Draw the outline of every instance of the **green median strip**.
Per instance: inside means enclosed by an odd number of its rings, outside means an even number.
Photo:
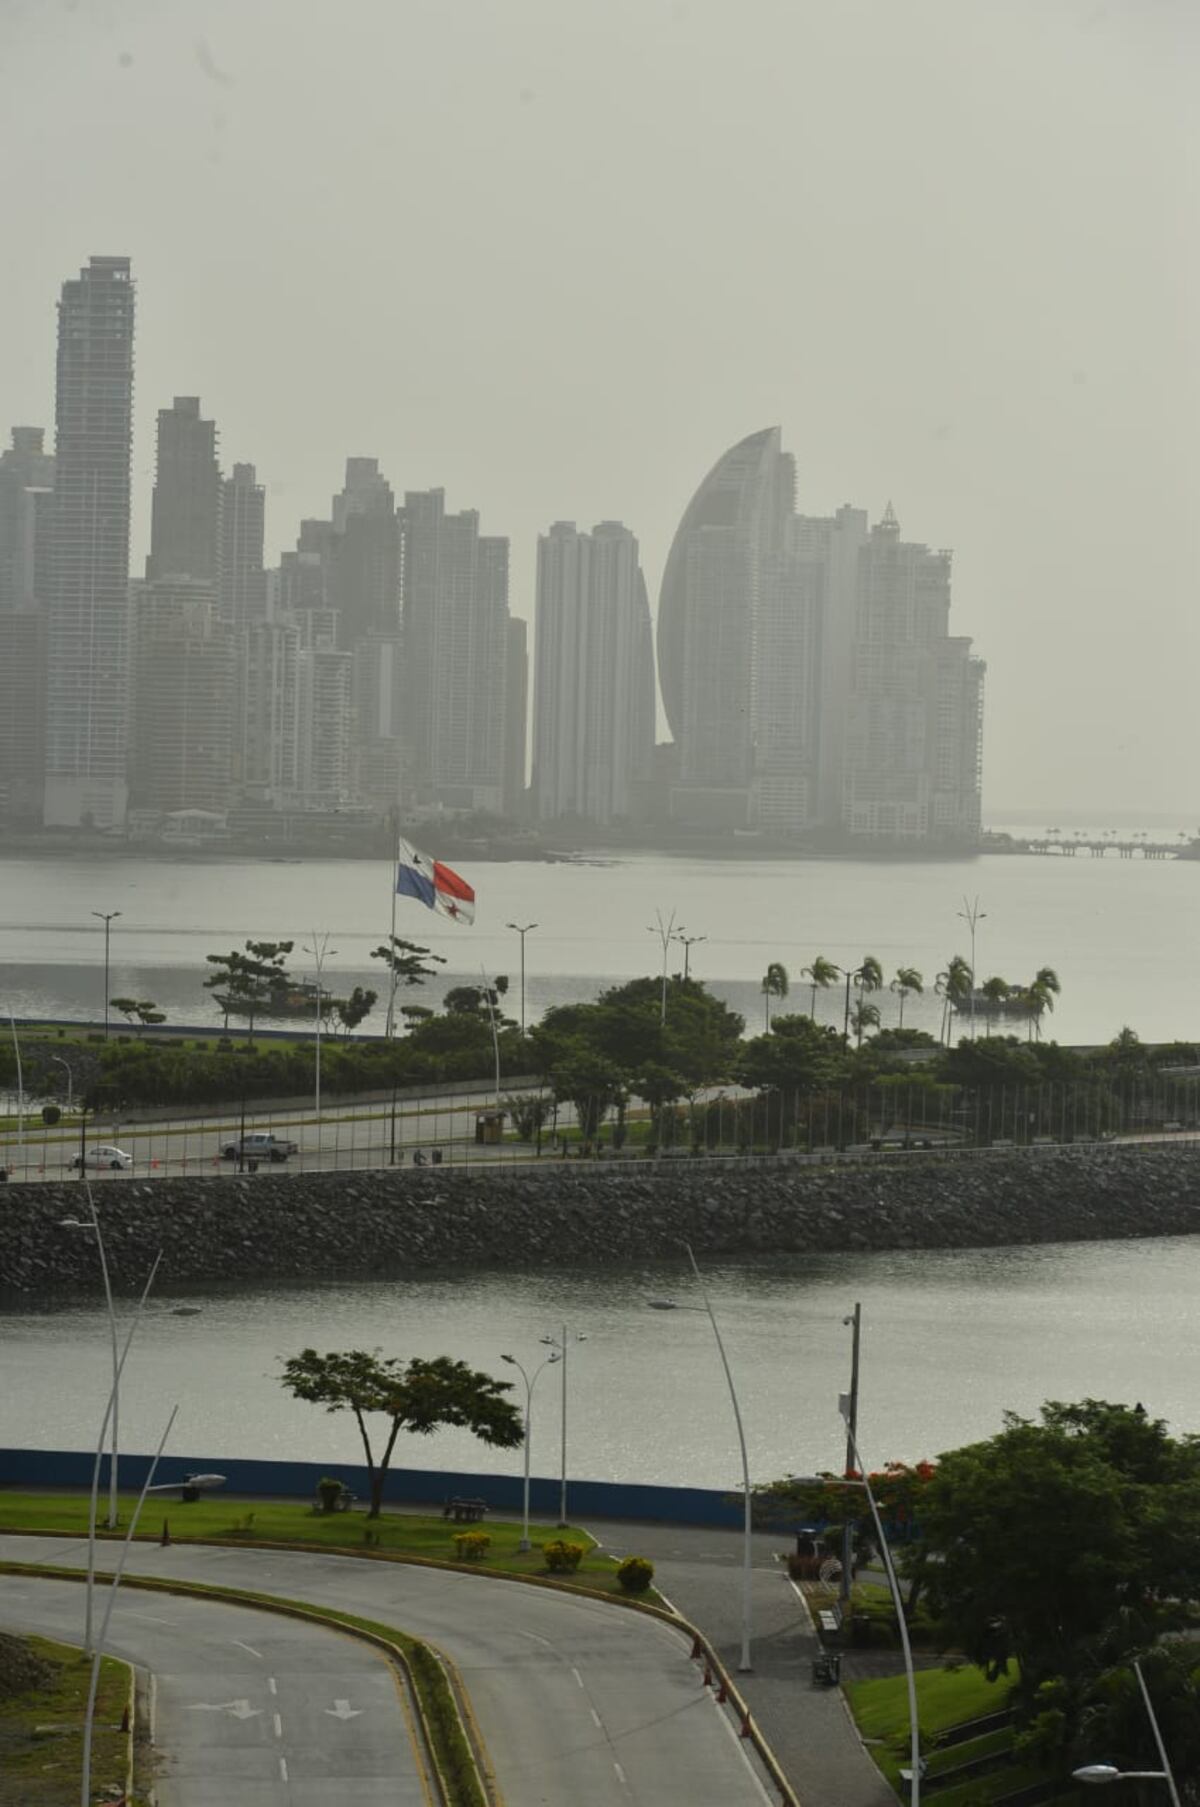
[[[941,1773],[974,1756],[998,1755],[1012,1745],[1012,1731],[1003,1729],[958,1747],[937,1749],[939,1735],[950,1728],[1006,1710],[1016,1674],[991,1683],[981,1669],[965,1664],[955,1667],[920,1670],[915,1678],[923,1752],[933,1773]],[[875,1762],[901,1799],[907,1799],[907,1789],[900,1776],[900,1769],[909,1767],[910,1733],[906,1677],[902,1673],[884,1678],[847,1683],[844,1690],[857,1726]],[[937,1801],[948,1807],[966,1807],[966,1802],[984,1802],[1021,1786],[1026,1774],[1010,1766],[938,1792]]]
[[[0,1807],[18,1807],[35,1802],[41,1807],[74,1807],[79,1800],[83,1725],[92,1667],[78,1648],[39,1637],[0,1634]],[[107,1657],[101,1663],[92,1752],[92,1776],[107,1800],[124,1799],[132,1764],[133,1720],[124,1718],[132,1697],[132,1675],[128,1663]]]

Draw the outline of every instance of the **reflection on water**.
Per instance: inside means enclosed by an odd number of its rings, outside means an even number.
[[[1200,1429],[1190,1354],[1200,1273],[1200,1238],[1125,1243],[775,1258],[711,1265],[705,1272],[739,1390],[753,1474],[760,1479],[839,1463],[838,1394],[848,1383],[849,1334],[840,1321],[856,1299],[864,1304],[860,1441],[869,1462],[930,1455],[997,1430],[1005,1408],[1032,1415],[1046,1397],[1139,1400],[1179,1431]],[[537,1363],[540,1336],[563,1326],[588,1338],[571,1349],[568,1416],[572,1472],[589,1477],[733,1487],[739,1471],[729,1402],[710,1328],[702,1313],[650,1311],[645,1299],[672,1295],[682,1304],[700,1302],[682,1263],[580,1272],[436,1272],[407,1278],[267,1288],[211,1288],[161,1299],[134,1346],[122,1399],[123,1438],[128,1448],[152,1448],[171,1403],[181,1405],[173,1442],[182,1455],[298,1458],[333,1463],[360,1459],[354,1424],[293,1400],[278,1387],[279,1359],[302,1348],[378,1347],[402,1355],[451,1353],[503,1377],[502,1352]],[[108,1389],[106,1327],[95,1298],[50,1305],[9,1297],[0,1309],[0,1446],[93,1446]],[[512,1468],[515,1458],[451,1430],[402,1443],[398,1458],[415,1466],[492,1470]],[[560,1373],[544,1372],[533,1396],[533,1471],[553,1474],[558,1460]],[[178,1303],[204,1306],[198,1316],[171,1315]]]

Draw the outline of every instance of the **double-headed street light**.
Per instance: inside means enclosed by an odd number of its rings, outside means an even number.
[[[105,923],[104,981],[104,1038],[107,1042],[109,1031],[109,994],[110,938],[111,922],[123,913],[119,911],[105,912],[93,910],[91,914]]]
[[[314,929],[311,944],[306,944],[304,950],[313,956],[316,974],[315,1068],[314,1115],[319,1120],[321,1108],[321,1048],[324,964],[329,954],[336,954],[338,950],[328,950],[329,932],[318,936]]]
[[[690,949],[692,945],[704,942],[708,939],[706,935],[689,934],[681,927],[674,931],[673,939],[683,946],[685,960],[683,977],[686,983],[690,976]]]
[[[734,1415],[742,1465],[744,1510],[743,1549],[742,1625],[739,1672],[751,1672],[752,1557],[752,1497],[744,1429],[736,1390],[721,1334],[691,1246],[684,1244],[703,1302],[701,1306],[681,1305],[673,1299],[653,1299],[646,1301],[649,1308],[657,1310],[680,1310],[703,1311],[708,1316],[723,1367]]]
[[[525,1003],[526,983],[526,963],[525,942],[527,934],[539,927],[535,921],[522,926],[510,921],[506,926],[520,936],[520,1020],[522,1040],[524,1040],[526,1029],[526,1007]]]
[[[562,1325],[560,1338],[545,1334],[540,1340],[542,1344],[556,1351],[561,1363],[561,1466],[559,1526],[564,1526],[568,1524],[567,1505],[567,1396],[568,1352],[571,1340],[581,1342],[586,1339],[586,1333],[577,1333],[573,1339],[568,1338],[567,1326]]]
[[[532,1395],[538,1377],[545,1367],[559,1362],[562,1358],[556,1348],[530,1374],[519,1360],[510,1354],[502,1354],[501,1358],[504,1362],[517,1368],[524,1382],[526,1395],[526,1404],[524,1417],[523,1462],[523,1533],[518,1547],[520,1552],[528,1552],[531,1547],[529,1532],[530,1526],[530,1448]]]
[[[976,962],[976,942],[977,926],[979,922],[986,919],[986,913],[980,909],[980,901],[977,895],[972,901],[963,895],[963,909],[956,914],[967,924],[970,937],[971,959],[971,991],[969,1020],[970,1038],[974,1042],[977,985]]]

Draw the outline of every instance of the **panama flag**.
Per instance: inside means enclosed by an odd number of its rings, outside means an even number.
[[[408,842],[402,839],[398,843],[398,864],[395,890],[397,894],[416,898],[428,907],[460,922],[472,924],[475,917],[475,891],[459,875],[446,865],[420,852]]]

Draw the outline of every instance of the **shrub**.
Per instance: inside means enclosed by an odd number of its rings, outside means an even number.
[[[629,1556],[620,1563],[617,1570],[617,1581],[622,1590],[629,1594],[643,1594],[649,1589],[653,1578],[654,1566],[649,1560],[636,1556]]]
[[[335,1477],[325,1476],[318,1481],[316,1489],[321,1511],[326,1514],[333,1513],[342,1494],[344,1486],[341,1480]]]
[[[61,1114],[58,1106],[51,1104],[43,1106],[41,1114],[43,1123],[50,1127],[60,1122]]]
[[[558,1539],[545,1544],[542,1551],[546,1568],[551,1573],[568,1574],[576,1572],[585,1553],[585,1545]]]
[[[465,1562],[478,1562],[483,1560],[490,1546],[491,1540],[490,1534],[478,1530],[455,1533],[452,1538],[458,1560]]]

